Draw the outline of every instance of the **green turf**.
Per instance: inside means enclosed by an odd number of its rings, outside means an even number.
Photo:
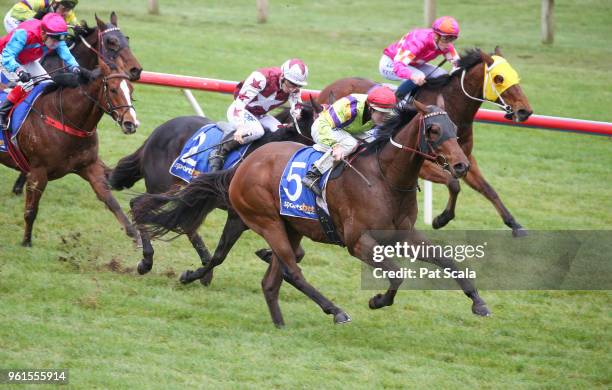
[[[393,307],[372,312],[366,305],[373,292],[360,289],[360,264],[342,249],[305,242],[307,256],[301,265],[308,280],[354,317],[351,324],[337,327],[306,297],[284,284],[280,301],[288,328],[279,331],[272,326],[259,284],[266,267],[251,254],[264,245],[262,239],[250,232],[245,234],[209,288],[177,283],[179,273],[199,263],[186,239],[156,243],[156,263],[151,274],[141,277],[132,271],[140,255],[84,181],[74,175],[51,183],[45,192],[34,231],[34,248],[22,249],[23,199],[9,194],[17,172],[2,168],[0,172],[0,197],[3,208],[0,251],[0,368],[69,367],[71,384],[79,388],[249,388],[253,387],[464,388],[609,388],[611,384],[610,292],[513,292],[481,291],[495,315],[488,319],[475,318],[470,312],[470,302],[460,292],[400,291]],[[339,78],[356,75],[382,80],[376,69],[382,48],[422,21],[422,1],[312,1],[271,2],[269,23],[255,24],[255,1],[161,1],[162,16],[147,15],[144,0],[82,1],[77,14],[91,22],[95,13],[107,20],[110,9],[119,12],[119,24],[131,40],[131,46],[146,70],[238,80],[256,68],[281,64],[284,59],[298,55],[308,63],[311,74],[309,87],[318,89]],[[491,51],[498,44],[521,76],[521,84],[537,114],[612,121],[611,24],[612,7],[608,1],[557,2],[555,10],[556,34],[552,47],[539,44],[539,2],[438,1],[438,14],[456,15],[463,29],[458,48],[480,47]],[[476,124],[474,153],[484,174],[518,221],[529,229],[612,229],[611,140],[604,137]],[[106,118],[100,126],[101,155],[110,166],[138,147],[157,125],[172,117],[192,113],[180,90],[136,85],[136,105],[142,126],[136,135],[126,136]],[[493,206],[465,185],[459,199],[456,218],[449,229],[505,229]],[[209,117],[221,120],[231,100],[227,94],[195,93]],[[200,231],[213,248],[226,216],[216,211]],[[434,187],[434,210],[441,210],[447,199],[446,188]],[[125,208],[133,193],[144,190],[141,183],[133,191],[114,193]],[[1,0],[0,11],[13,2]]]

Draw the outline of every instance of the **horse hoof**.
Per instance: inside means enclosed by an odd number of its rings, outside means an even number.
[[[370,309],[374,310],[377,309],[387,306],[384,302],[382,294],[378,294],[376,295],[370,299],[368,304]]]
[[[32,247],[32,242],[30,241],[24,241],[20,244],[24,247]]]
[[[137,268],[137,272],[141,275],[143,275],[151,271],[152,267],[152,263],[147,264],[144,260],[142,260],[138,263]]]
[[[443,211],[443,213],[435,217],[433,221],[432,220],[432,225],[433,229],[439,229],[445,226],[449,223],[452,218],[448,216]]]
[[[337,324],[342,324],[346,323],[351,322],[351,318],[347,313],[343,312],[338,312],[340,313],[335,314],[334,319],[334,323]]]
[[[272,250],[267,248],[263,249],[261,249],[255,252],[256,255],[262,260],[269,264],[271,261],[272,254]]]
[[[492,315],[492,313],[484,303],[480,303],[482,304],[473,304],[472,308],[472,312],[477,315],[485,317],[488,317]]]
[[[210,272],[208,273],[200,279],[200,283],[204,286],[207,287],[211,284],[212,280],[212,272]]]
[[[279,322],[281,323],[274,323],[274,324],[277,329],[281,329],[285,328],[285,326],[284,322]]]
[[[185,271],[181,274],[179,279],[180,283],[184,284],[188,284],[194,281],[191,278],[192,271],[188,270],[186,271]]]
[[[524,237],[528,235],[528,231],[527,230],[523,228],[518,228],[520,229],[513,229],[512,232],[513,237],[516,238]]]

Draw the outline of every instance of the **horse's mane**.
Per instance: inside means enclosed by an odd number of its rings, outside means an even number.
[[[482,62],[481,51],[479,48],[473,48],[465,51],[460,57],[458,64],[458,68],[451,75],[445,74],[438,77],[427,80],[426,87],[433,88],[437,88],[442,87],[446,85],[455,77],[459,77],[463,70],[467,71],[474,66]]]
[[[75,38],[82,36],[85,38],[96,31],[97,30],[97,26],[91,27],[89,27],[86,21],[82,20],[80,25],[79,27],[75,29]]]
[[[401,129],[407,124],[417,115],[418,111],[409,105],[402,105],[395,108],[393,112],[387,120],[378,129],[378,135],[375,141],[367,145],[369,151],[376,150],[385,145],[389,142],[390,138],[394,136]]]

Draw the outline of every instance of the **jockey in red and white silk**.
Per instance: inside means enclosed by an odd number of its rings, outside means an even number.
[[[398,90],[407,89],[399,94],[404,95],[417,86],[423,85],[427,78],[434,78],[447,73],[445,70],[426,63],[442,54],[456,68],[459,57],[452,43],[459,35],[459,25],[453,17],[444,16],[435,20],[430,29],[413,29],[398,41],[391,44],[384,51],[379,63],[379,70],[382,76],[389,80],[406,80]]]
[[[290,113],[296,120],[300,118],[302,106],[301,93],[300,88],[307,84],[308,68],[301,59],[289,59],[280,68],[274,67],[260,69],[250,74],[248,78],[238,84],[234,93],[235,100],[229,107],[227,111],[228,121],[237,129],[234,133],[225,137],[216,151],[210,154],[209,161],[209,170],[213,172],[221,168],[227,153],[241,144],[250,143],[264,136],[265,128],[274,133],[278,128],[281,122],[267,112],[282,105],[288,101],[290,105]]]
[[[302,103],[300,95],[300,88],[306,84],[308,71],[306,65],[300,60],[288,60],[281,68],[275,67],[265,68],[255,71],[245,80],[237,86],[234,94],[235,100],[228,109],[227,114],[228,121],[237,128],[237,141],[244,143],[249,143],[263,136],[265,128],[273,132],[277,130],[280,123],[277,119],[267,113],[289,101],[292,115],[299,119]]]

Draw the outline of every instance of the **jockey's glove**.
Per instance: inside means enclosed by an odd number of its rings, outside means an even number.
[[[79,66],[75,66],[71,68],[71,72],[78,75],[81,73],[81,70]]]
[[[28,72],[22,69],[18,71],[17,74],[18,77],[21,82],[25,83],[31,80],[32,77],[31,76]]]

